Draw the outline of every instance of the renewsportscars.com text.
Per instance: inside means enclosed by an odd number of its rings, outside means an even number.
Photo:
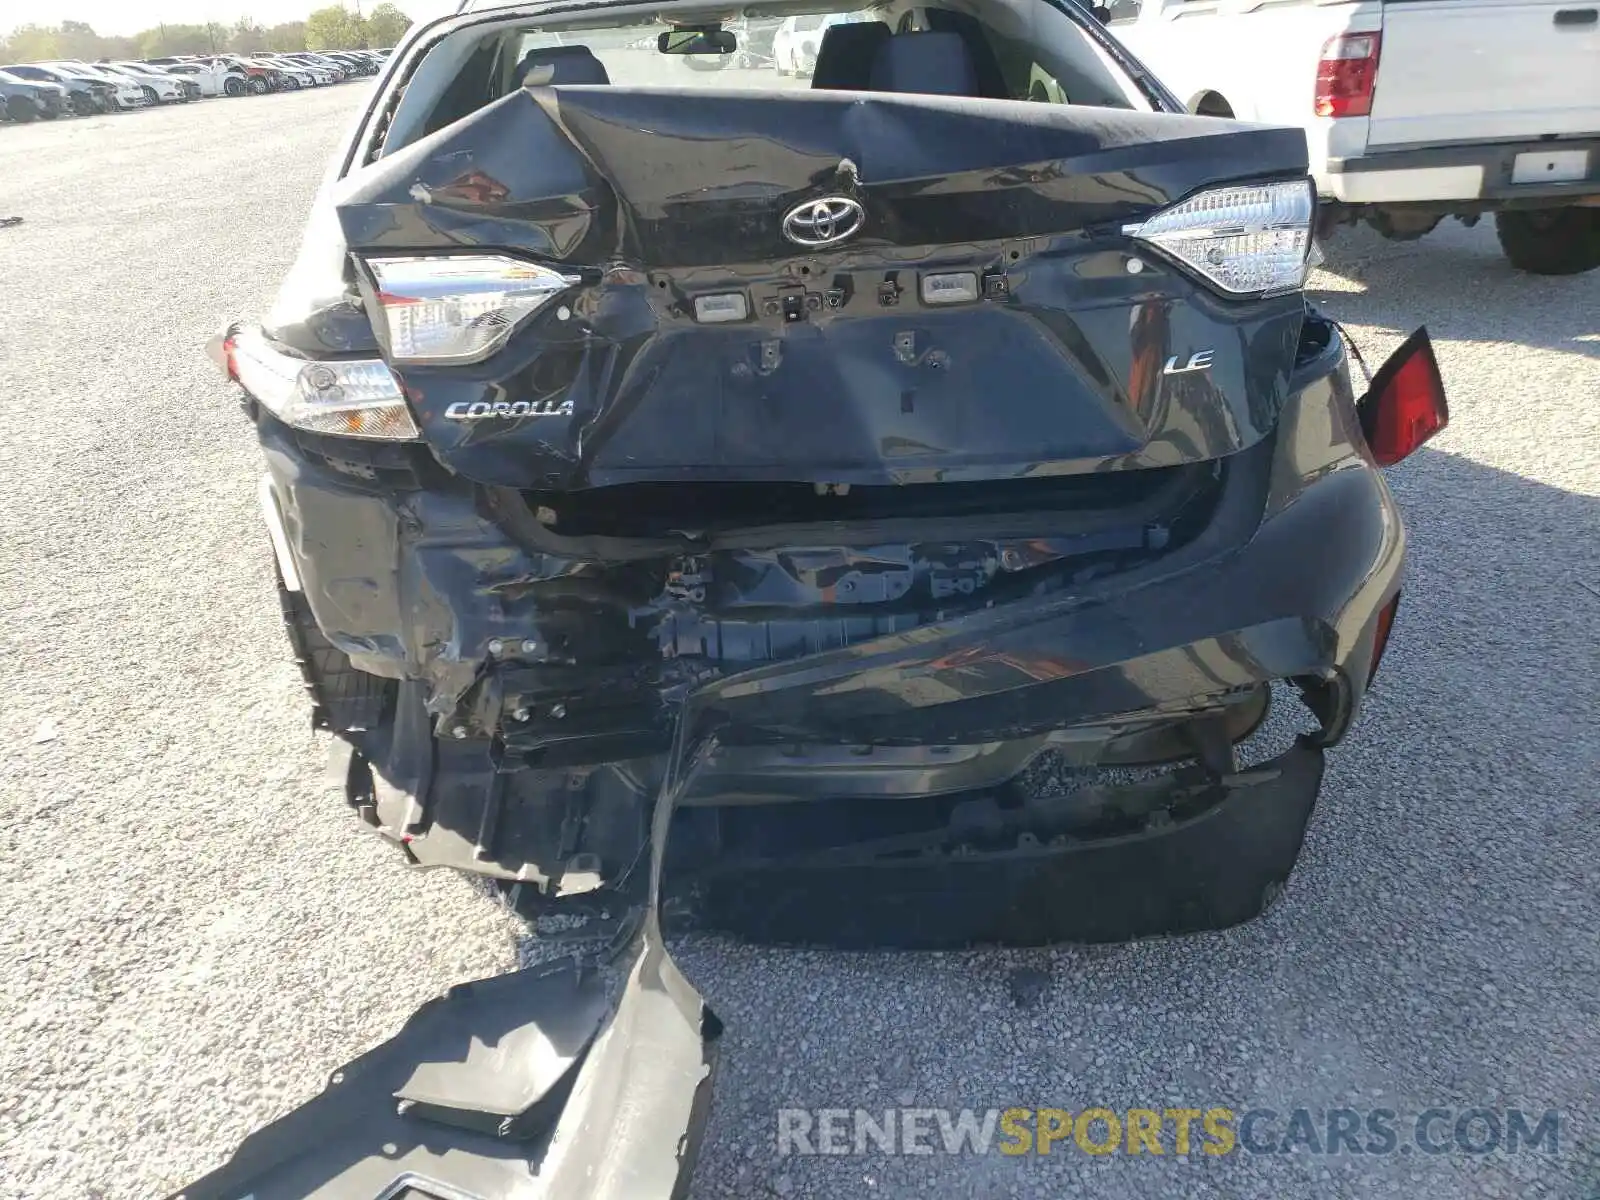
[[[1497,1108],[1431,1108],[1411,1115],[1381,1108],[1290,1109],[1210,1107],[1112,1108],[1094,1106],[1076,1110],[1052,1107],[987,1109],[892,1108],[888,1109],[790,1108],[778,1110],[779,1155],[957,1154],[1048,1155],[1056,1152],[1094,1155],[1219,1156],[1239,1153],[1339,1155],[1560,1153],[1561,1113]]]

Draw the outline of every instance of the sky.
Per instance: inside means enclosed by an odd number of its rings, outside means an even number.
[[[264,26],[303,18],[311,11],[339,0],[0,0],[0,34],[7,33],[19,25],[33,23],[53,26],[63,20],[79,20],[88,23],[96,32],[109,35],[129,35],[163,22],[178,24],[202,24],[209,21],[230,24],[245,14]],[[364,12],[379,0],[359,0]],[[412,6],[403,2],[398,6],[416,16]],[[356,0],[345,0],[345,7],[355,7]]]

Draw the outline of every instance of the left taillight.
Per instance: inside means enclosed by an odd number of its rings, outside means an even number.
[[[221,369],[266,409],[284,423],[313,432],[366,439],[415,440],[420,436],[397,379],[381,359],[313,360],[287,353],[257,328],[234,328],[211,343],[207,350]]]
[[[1377,371],[1365,396],[1357,404],[1363,432],[1375,462],[1383,468],[1398,463],[1446,427],[1449,418],[1442,378],[1426,327],[1417,329]]]
[[[1375,32],[1339,35],[1325,43],[1317,70],[1313,105],[1315,115],[1325,117],[1343,117],[1366,116],[1370,114],[1375,90],[1381,43],[1380,35]]]
[[[1308,273],[1315,200],[1310,179],[1224,187],[1197,193],[1135,225],[1123,226],[1123,233],[1158,249],[1232,296],[1252,296],[1288,292],[1302,287]]]

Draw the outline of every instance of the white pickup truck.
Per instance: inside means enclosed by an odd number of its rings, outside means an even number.
[[[1112,0],[1098,12],[1114,33],[1196,113],[1304,127],[1320,197],[1324,236],[1338,223],[1364,220],[1390,238],[1418,238],[1452,215],[1470,224],[1492,211],[1502,247],[1515,267],[1543,274],[1570,274],[1600,266],[1600,0]]]

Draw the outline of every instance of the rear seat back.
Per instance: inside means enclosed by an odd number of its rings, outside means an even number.
[[[880,21],[837,24],[826,29],[819,47],[811,85],[813,89],[838,90],[868,90],[871,86],[871,72],[875,58],[883,43],[891,37],[891,29],[886,23]]]
[[[923,31],[892,36],[881,44],[875,54],[869,76],[869,87],[875,91],[973,97],[980,96],[977,74],[971,54],[962,37],[954,32]]]
[[[517,86],[541,86],[595,84],[610,84],[609,75],[604,65],[587,46],[578,45],[537,48],[529,51],[519,63],[514,76]]]

